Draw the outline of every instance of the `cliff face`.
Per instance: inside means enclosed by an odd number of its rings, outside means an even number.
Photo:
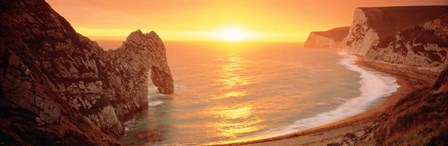
[[[304,47],[324,48],[336,48],[341,46],[341,43],[343,39],[347,36],[350,27],[339,27],[327,31],[323,31],[311,32],[305,43]]]
[[[173,93],[173,82],[166,58],[165,48],[160,38],[153,32],[144,34],[139,31],[131,33],[121,47],[116,50],[105,52],[94,42],[76,33],[69,23],[42,0],[28,0],[24,1],[0,1],[0,54],[1,58],[0,63],[0,118],[2,123],[0,127],[0,142],[6,144],[36,144],[40,145],[71,144],[97,145],[102,144],[106,145],[117,144],[114,138],[125,132],[122,123],[135,114],[147,107],[147,86],[149,82],[149,74],[161,93]]]
[[[348,49],[349,53],[354,54],[361,55],[365,55],[371,47],[375,46],[378,42],[378,40],[383,38],[393,33],[401,31],[413,26],[419,25],[434,19],[448,12],[448,6],[409,6],[405,7],[391,7],[369,8],[357,8],[354,13],[354,19],[351,26],[348,36],[344,39],[345,44],[344,48]]]
[[[432,6],[430,7],[401,7],[379,8],[360,8],[356,10],[354,19],[349,35],[345,38],[346,44],[346,48],[351,54],[365,55],[364,59],[368,62],[379,63],[383,63],[398,66],[428,70],[440,74],[432,86],[422,88],[414,91],[399,101],[380,115],[374,122],[373,126],[365,129],[365,134],[361,137],[355,139],[355,145],[446,145],[448,141],[448,60],[448,6]]]
[[[448,64],[448,12],[447,14],[422,24],[407,28],[407,29],[385,36],[369,49],[365,55],[366,61],[377,62],[411,67],[428,70],[436,72],[440,72],[443,68],[445,64]]]

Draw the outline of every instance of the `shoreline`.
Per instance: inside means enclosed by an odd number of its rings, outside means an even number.
[[[357,56],[357,60],[355,61],[354,65],[388,74],[396,78],[396,82],[399,86],[399,88],[389,96],[382,98],[386,98],[382,103],[368,110],[350,117],[328,124],[280,136],[270,138],[266,138],[232,143],[218,144],[216,145],[324,145],[332,143],[340,142],[345,135],[349,133],[355,133],[355,135],[362,134],[364,133],[364,129],[372,125],[377,116],[414,90],[420,87],[416,84],[426,84],[428,83],[413,77],[409,72],[416,74],[419,72],[411,69],[404,69],[407,71],[403,71],[402,67],[398,69],[394,66],[385,64],[374,64],[365,62],[362,56]]]

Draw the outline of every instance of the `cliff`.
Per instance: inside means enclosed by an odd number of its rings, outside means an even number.
[[[421,24],[407,28],[407,29],[385,36],[369,49],[365,55],[365,60],[371,62],[382,63],[410,67],[438,72],[443,70],[444,65],[448,64],[448,13],[437,18]]]
[[[448,6],[424,6],[420,7],[397,7],[375,8],[360,8],[356,9],[353,23],[350,29],[349,35],[344,40],[347,51],[352,54],[363,55],[366,62],[376,64],[387,64],[396,67],[405,67],[408,69],[400,68],[396,69],[402,71],[409,69],[419,72],[423,70],[431,71],[418,73],[416,78],[429,82],[433,79],[428,79],[422,76],[431,73],[436,73],[438,76],[432,85],[423,85],[400,100],[394,105],[388,108],[377,117],[373,125],[364,129],[364,133],[360,138],[348,132],[346,136],[352,138],[344,139],[340,144],[351,143],[355,145],[446,145],[448,141],[448,59]]]
[[[43,0],[28,0],[24,1],[0,1],[0,54],[1,58],[0,63],[0,123],[0,144],[21,145],[118,145],[115,138],[124,133],[123,122],[147,107],[147,94],[149,79],[149,75],[161,93],[168,94],[173,92],[173,82],[167,62],[164,44],[154,31],[146,34],[139,31],[131,33],[121,47],[112,51],[103,51],[96,43],[77,33],[65,19],[57,13]]]
[[[387,36],[392,33],[401,31],[409,27],[421,24],[434,19],[448,12],[448,6],[405,6],[401,7],[382,7],[360,8],[355,9],[353,21],[348,35],[344,41],[345,42],[345,46],[349,51],[350,53],[360,55],[365,55],[370,48],[375,45],[378,40]]]
[[[305,43],[304,47],[323,48],[333,48],[340,47],[341,45],[342,40],[346,37],[349,31],[350,27],[339,27],[326,31],[321,31],[311,32]]]

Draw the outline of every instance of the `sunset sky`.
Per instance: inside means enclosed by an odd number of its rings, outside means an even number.
[[[108,40],[122,40],[132,31],[139,29],[145,32],[155,30],[164,40],[173,41],[222,40],[233,41],[234,39],[225,36],[242,36],[241,40],[296,42],[301,42],[305,41],[310,31],[325,30],[341,26],[350,26],[353,16],[353,10],[358,7],[413,5],[437,5],[448,4],[447,0],[323,0],[135,0],[131,1],[113,0],[48,0],[47,2],[59,13],[67,19],[78,32],[93,39]]]

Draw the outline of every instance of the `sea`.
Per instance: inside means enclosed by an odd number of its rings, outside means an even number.
[[[191,145],[218,144],[268,138],[284,135],[332,123],[361,113],[380,105],[388,96],[399,88],[394,77],[356,64],[357,57],[350,55],[339,49],[304,48],[302,44],[296,43],[212,42],[165,42],[168,61],[174,79],[175,93],[170,95],[165,95],[158,93],[155,86],[150,83],[150,89],[148,109],[138,115],[133,119],[125,123],[127,133],[119,139],[124,145]],[[121,42],[98,42],[106,49],[112,49],[118,47]]]

